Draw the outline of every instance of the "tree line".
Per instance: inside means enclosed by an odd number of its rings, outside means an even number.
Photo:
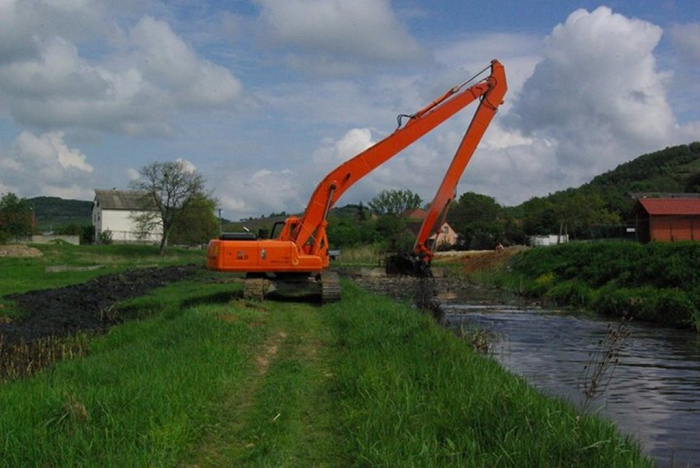
[[[700,192],[700,143],[694,142],[643,155],[595,178],[589,183],[541,197],[535,197],[517,206],[503,207],[492,197],[467,191],[451,203],[446,220],[459,236],[458,248],[491,249],[498,245],[526,244],[530,236],[546,234],[565,234],[574,239],[584,239],[621,236],[630,222],[634,201],[629,194],[636,191],[653,192]],[[132,183],[131,188],[149,194],[158,210],[135,220],[144,231],[158,224],[163,232],[161,248],[169,244],[202,244],[217,236],[222,228],[221,221],[216,215],[217,201],[206,189],[203,176],[182,161],[155,163],[143,167],[137,180]],[[415,222],[403,215],[409,210],[426,207],[418,195],[407,189],[397,190],[383,190],[365,205],[361,203],[334,208],[329,216],[328,235],[334,248],[381,243],[386,249],[410,249],[415,241]],[[0,198],[0,243],[10,238],[31,235],[36,229],[33,212],[26,201],[9,192]],[[57,228],[56,233],[81,235],[90,243],[90,227],[71,225]],[[272,213],[270,219],[253,220],[257,227],[271,228],[272,220],[287,213]]]

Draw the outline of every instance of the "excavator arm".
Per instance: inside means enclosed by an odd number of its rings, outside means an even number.
[[[418,238],[413,256],[429,262],[432,252],[426,243],[438,219],[453,198],[456,185],[491,120],[502,101],[507,88],[504,67],[495,59],[490,65],[491,73],[487,78],[469,87],[467,82],[453,88],[416,113],[408,116],[408,120],[395,131],[376,144],[342,164],[326,176],[318,185],[312,195],[302,217],[288,217],[276,239],[259,239],[250,233],[229,233],[211,241],[208,248],[207,267],[211,270],[246,273],[249,278],[273,275],[293,286],[296,277],[311,273],[318,279],[329,265],[328,242],[326,231],[328,213],[342,195],[355,183],[477,99],[481,101],[472,121],[436,195]]]
[[[427,244],[428,240],[432,235],[437,234],[444,222],[450,205],[456,195],[456,188],[459,180],[495,114],[503,100],[507,87],[502,65],[499,70],[492,70],[493,86],[484,94],[479,105],[436,194],[432,201],[417,237],[413,252],[414,261],[422,262],[424,265],[418,265],[417,272],[425,271],[424,264],[429,264],[433,256],[432,248]]]
[[[503,99],[507,88],[504,66],[494,59],[491,64],[491,74],[483,81],[467,88],[462,85],[453,88],[424,108],[409,117],[408,122],[386,138],[341,165],[325,177],[317,187],[301,220],[293,220],[297,225],[291,238],[300,247],[312,241],[308,253],[317,254],[325,231],[325,220],[329,211],[346,190],[365,176],[477,99],[481,101],[439,189],[431,205],[418,237],[414,252],[432,258],[432,252],[425,243],[432,234],[439,216],[454,198],[455,187]]]

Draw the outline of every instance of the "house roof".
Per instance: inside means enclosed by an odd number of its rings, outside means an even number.
[[[417,208],[413,209],[405,210],[402,214],[402,216],[406,217],[412,220],[419,220],[421,221],[425,219],[428,213],[424,210],[419,208]]]
[[[107,190],[95,189],[95,204],[105,210],[155,210],[156,208],[153,199],[149,194],[145,192],[122,190]]]
[[[639,203],[649,215],[687,215],[700,216],[700,198],[643,198],[638,200]]]
[[[407,227],[413,234],[417,236],[420,232],[422,225],[422,221],[414,220],[408,220]],[[439,234],[446,225],[450,230],[454,231],[450,225],[446,222],[442,223],[437,230]],[[431,235],[431,237],[437,233],[433,232]]]

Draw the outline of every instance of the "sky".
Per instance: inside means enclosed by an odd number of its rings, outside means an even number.
[[[412,113],[498,59],[505,67],[510,90],[459,183],[458,194],[470,191],[488,195],[507,207],[580,184],[642,154],[700,140],[700,3],[695,0],[612,0],[608,2],[563,0],[402,0],[171,0],[0,0],[0,193],[93,200],[95,189],[128,188],[144,165],[182,159],[202,173],[225,218],[234,220],[282,211],[301,213],[314,189],[330,170],[395,131],[397,115]],[[408,189],[431,201],[475,110],[471,106],[361,180],[340,199],[338,205],[369,201],[382,190]]]

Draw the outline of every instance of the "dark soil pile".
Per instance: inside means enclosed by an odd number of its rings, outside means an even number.
[[[152,289],[160,287],[192,277],[200,267],[195,265],[157,267],[131,270],[121,273],[101,276],[85,283],[59,288],[34,291],[22,294],[13,294],[6,297],[15,301],[19,309],[26,313],[23,318],[11,323],[0,323],[0,342],[8,345],[21,342],[29,343],[36,339],[51,336],[63,336],[83,332],[101,332],[122,320],[110,312],[116,302],[144,295]]]

